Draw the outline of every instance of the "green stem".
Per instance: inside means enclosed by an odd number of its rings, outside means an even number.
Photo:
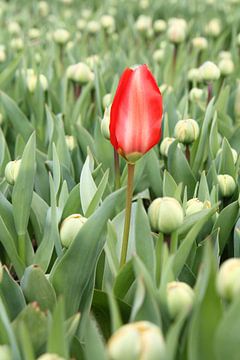
[[[119,189],[120,187],[120,166],[119,155],[115,149],[114,150],[114,162],[115,178],[115,190]]]
[[[185,155],[188,162],[189,164],[190,162],[190,149],[188,144],[187,143],[185,150]]]
[[[26,242],[25,234],[19,234],[18,237],[18,244],[19,256],[25,265],[26,257],[26,247],[25,240]]]
[[[175,231],[171,234],[170,249],[170,254],[174,254],[176,252],[178,245],[178,236],[177,231]]]
[[[130,228],[131,212],[132,199],[133,191],[133,186],[134,172],[135,164],[129,164],[128,162],[128,178],[127,189],[126,204],[125,219],[123,236],[122,245],[121,255],[120,264],[120,268],[125,264],[127,255],[128,244],[129,232]]]
[[[163,237],[163,233],[159,233],[159,236],[157,240],[156,241],[155,253],[156,255],[156,283],[158,287],[160,285],[161,271],[161,261],[162,255]]]

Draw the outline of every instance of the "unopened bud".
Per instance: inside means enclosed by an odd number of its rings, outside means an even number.
[[[163,61],[165,54],[165,50],[163,49],[159,49],[155,50],[153,54],[153,58],[157,63],[161,63]]]
[[[211,207],[211,203],[208,201],[207,200],[203,202],[201,201],[197,198],[193,198],[189,200],[188,199],[186,206],[186,215],[189,216],[198,212],[204,209],[210,208]]]
[[[154,32],[156,33],[160,33],[165,31],[167,27],[167,25],[165,21],[161,19],[159,19],[155,21],[153,25]]]
[[[197,102],[203,98],[204,91],[202,89],[198,88],[192,88],[190,91],[189,95],[189,99],[193,102]]]
[[[207,81],[218,80],[220,76],[220,71],[218,67],[214,63],[210,61],[207,61],[201,65],[199,69],[201,78],[202,80]]]
[[[220,60],[219,64],[218,65],[219,68],[221,73],[223,76],[227,76],[233,73],[234,69],[234,64],[232,60],[230,59],[225,58],[225,59]]]
[[[208,42],[206,38],[202,37],[196,37],[192,39],[192,44],[194,49],[200,50],[204,50],[207,49],[208,45]]]
[[[82,62],[72,65],[70,65],[67,69],[67,78],[73,81],[84,84],[85,83],[87,83],[93,80],[94,78],[94,74],[90,69],[90,67],[86,64]]]
[[[153,201],[150,206],[148,210],[148,214],[150,221],[151,226],[155,231],[164,233],[169,234],[178,229],[182,225],[184,217],[183,210],[181,206],[178,201],[174,198],[170,197],[164,197],[162,198],[158,198]],[[171,216],[168,215],[171,214]]]
[[[53,40],[59,45],[63,45],[67,43],[70,37],[70,33],[65,29],[58,29],[54,31],[53,36]]]
[[[47,353],[45,354],[44,354],[37,358],[37,360],[65,360],[65,358],[63,358],[56,354],[52,353]]]
[[[222,174],[224,175],[219,175],[217,176],[220,192],[221,193],[223,197],[228,197],[232,196],[236,188],[236,184],[235,181],[232,176],[231,176],[227,174]]]
[[[112,101],[112,94],[110,93],[108,93],[104,95],[102,101],[103,108],[105,109],[105,108],[110,106]]]
[[[6,165],[5,170],[5,177],[7,181],[10,185],[14,185],[16,181],[19,171],[21,163],[21,159],[17,160],[11,161]]]
[[[0,345],[0,359],[3,360],[11,360],[13,359],[10,347],[7,345]]]
[[[173,137],[167,137],[163,139],[160,146],[160,151],[161,155],[165,156],[166,157],[168,156],[168,152],[170,145],[177,139]]]
[[[113,334],[108,343],[108,354],[110,360],[137,360],[142,359],[147,360],[162,359],[165,355],[165,344],[161,330],[159,327],[147,321],[141,321],[129,324],[123,326]]]
[[[152,30],[152,18],[148,16],[144,15],[140,15],[137,20],[135,24],[136,29],[140,32],[143,33],[147,33],[151,28]]]
[[[60,228],[60,239],[63,246],[67,248],[70,246],[73,241],[84,224],[87,220],[86,218],[79,214],[72,214],[63,220],[63,221]]]
[[[66,135],[65,138],[66,143],[69,150],[72,151],[75,147],[76,145],[74,136],[70,135]]]
[[[171,317],[174,318],[180,315],[181,314],[191,310],[193,304],[194,298],[194,292],[192,288],[187,284],[184,282],[178,282],[174,281],[167,284],[167,303],[169,312]]]
[[[240,259],[238,258],[231,258],[222,263],[219,272],[217,276],[217,289],[219,294],[225,299],[229,301],[233,300],[233,298],[240,295]]]
[[[215,18],[214,18],[206,25],[205,30],[206,34],[213,37],[218,37],[221,32],[221,23],[219,19]]]
[[[193,82],[197,82],[201,80],[201,77],[200,72],[198,68],[193,68],[188,71],[188,75],[187,76],[189,81]]]
[[[179,120],[176,125],[174,131],[176,138],[178,141],[184,144],[190,144],[196,140],[198,138],[199,134],[199,128],[198,124],[195,120],[191,119],[185,119],[183,120]]]
[[[105,108],[104,116],[102,120],[101,121],[101,129],[102,135],[103,135],[105,139],[109,140],[110,138],[110,130],[109,128],[110,124],[110,120],[111,104],[110,106]]]

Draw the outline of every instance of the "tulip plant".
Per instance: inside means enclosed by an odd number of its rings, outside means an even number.
[[[142,0],[138,1],[56,0],[48,1],[0,0],[0,328],[0,360],[215,360],[238,359],[240,336],[240,198],[239,193],[240,153],[240,53],[239,0],[165,1]]]

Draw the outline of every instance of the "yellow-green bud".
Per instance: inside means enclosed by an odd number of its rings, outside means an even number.
[[[174,281],[167,284],[167,303],[170,316],[173,318],[177,317],[179,315],[184,312],[190,311],[192,307],[194,299],[194,292],[192,288],[187,284],[184,282],[178,282]]]
[[[221,28],[221,24],[220,19],[215,18],[211,20],[210,21],[206,26],[205,29],[206,34],[213,37],[218,37],[222,29]]]
[[[79,63],[72,65],[70,65],[67,69],[67,78],[73,81],[78,82],[83,84],[88,82],[93,81],[94,77],[94,73],[90,70],[90,67],[86,64],[82,62],[79,62]]]
[[[6,53],[4,48],[0,47],[0,63],[2,63],[6,61]]]
[[[104,116],[102,120],[101,121],[101,129],[102,135],[103,135],[105,139],[109,140],[110,138],[110,130],[109,128],[110,124],[110,120],[111,104],[110,106],[105,108]]]
[[[190,91],[189,95],[189,99],[193,102],[197,102],[203,98],[204,91],[202,89],[198,88],[192,88]]]
[[[103,108],[105,109],[111,105],[112,99],[112,94],[110,93],[108,93],[104,95],[102,101]]]
[[[197,198],[193,198],[189,200],[188,199],[186,206],[186,215],[188,216],[196,213],[204,209],[209,208],[211,207],[211,203],[208,201],[207,200],[203,202],[201,201]]]
[[[99,55],[95,54],[93,55],[92,55],[86,58],[86,63],[93,71],[96,64],[97,65],[100,61],[100,59]]]
[[[165,93],[169,94],[170,93],[173,91],[173,87],[171,85],[164,83],[160,86],[159,85],[159,89],[162,94]]]
[[[100,22],[102,26],[103,29],[106,30],[107,34],[108,32],[109,34],[114,32],[115,28],[115,20],[113,16],[109,15],[103,15],[100,20]]]
[[[13,38],[10,42],[10,47],[14,50],[20,51],[21,50],[24,48],[24,43],[22,39],[23,38]]]
[[[176,139],[173,137],[167,137],[163,139],[160,146],[160,154],[166,157],[168,156],[168,151],[170,146]]]
[[[159,19],[155,21],[153,25],[154,32],[159,33],[164,32],[166,30],[167,26],[166,22],[164,20],[160,19]]]
[[[192,39],[192,43],[193,47],[194,48],[198,50],[203,50],[207,49],[208,45],[208,42],[206,38],[204,37],[196,37]]]
[[[58,29],[54,31],[53,35],[53,39],[58,45],[62,45],[66,44],[70,37],[70,33],[65,29]]]
[[[221,60],[220,61],[218,65],[219,68],[222,75],[225,76],[232,74],[234,70],[234,64],[231,58],[228,59],[226,58]]]
[[[88,33],[93,35],[99,32],[101,28],[101,27],[100,23],[94,20],[91,21],[90,20],[87,24],[87,28],[86,26]]]
[[[7,181],[10,185],[14,185],[16,181],[19,171],[21,163],[21,159],[17,160],[11,161],[6,165],[5,170],[5,177]]]
[[[21,28],[19,24],[20,23],[14,22],[16,21],[11,21],[11,23],[10,21],[8,25],[7,29],[8,27],[8,32],[11,34],[15,34],[15,35],[20,33],[21,32]]]
[[[218,292],[223,298],[229,301],[233,300],[234,297],[240,295],[240,259],[238,258],[231,258],[222,263],[219,272],[217,276],[217,284],[216,282]]]
[[[165,50],[163,49],[159,49],[155,50],[153,54],[153,58],[157,63],[161,63],[164,58],[165,54]]]
[[[36,89],[38,81],[39,78],[39,82],[41,87],[45,92],[48,88],[48,81],[46,77],[43,74],[39,74],[39,77],[34,73],[32,69],[28,69],[26,75],[26,82],[29,92],[33,93]],[[31,71],[28,71],[29,70]]]
[[[217,176],[220,192],[221,193],[223,197],[228,197],[232,196],[236,188],[236,184],[235,181],[232,176],[231,176],[227,174],[222,174]]]
[[[220,71],[218,67],[214,63],[210,61],[206,61],[200,66],[199,70],[201,79],[204,81],[209,81],[218,80],[220,76]]]
[[[70,246],[73,241],[84,224],[87,220],[86,218],[79,214],[72,214],[63,220],[63,221],[60,228],[60,239],[63,246],[67,248]]]
[[[220,51],[219,55],[218,55],[220,60],[227,59],[232,59],[232,55],[231,52],[227,51]]]
[[[49,11],[49,6],[47,2],[45,1],[39,1],[38,5],[38,9],[41,16],[44,17],[48,15]]]
[[[156,359],[161,360],[165,355],[165,344],[161,329],[157,326],[147,321],[140,321],[134,323],[128,324],[123,326],[113,334],[109,341],[107,346],[108,350],[109,360],[137,360],[141,359],[148,360],[154,360]]]
[[[140,15],[137,20],[135,24],[136,29],[140,32],[145,33],[152,29],[152,18],[148,16],[144,15]]]
[[[196,82],[200,81],[201,79],[201,77],[200,72],[198,68],[193,68],[188,71],[188,75],[187,76],[189,81]]]
[[[89,19],[90,18],[92,14],[92,10],[87,8],[86,8],[82,10],[82,17],[85,19]]]
[[[14,359],[12,358],[11,349],[10,350],[9,346],[5,345],[0,345],[0,359],[3,360],[10,360]]]
[[[87,24],[85,19],[79,19],[77,22],[77,28],[80,30],[84,30],[85,29]]]
[[[180,142],[184,144],[190,144],[196,140],[198,138],[199,134],[199,128],[198,124],[195,120],[191,119],[185,119],[183,120],[179,120],[176,125],[174,131],[176,139]]]
[[[0,112],[0,126],[3,122],[3,116]]]
[[[45,354],[44,354],[37,358],[37,360],[65,360],[67,359],[63,358],[56,354],[52,353],[47,353]]]
[[[65,138],[66,143],[69,150],[72,151],[76,145],[75,139],[74,136],[70,135],[66,135]]]
[[[167,36],[170,42],[177,44],[181,43],[185,40],[186,36],[186,31],[185,27],[181,26],[177,23],[173,25],[170,25],[167,31]]]
[[[161,197],[163,198],[158,198],[153,201],[150,206],[148,210],[148,214],[150,221],[151,226],[155,231],[164,233],[169,234],[176,230],[182,225],[184,217],[183,210],[179,202],[175,198],[169,197]]]
[[[28,32],[28,35],[31,40],[34,40],[39,38],[41,34],[40,30],[37,28],[30,28]]]

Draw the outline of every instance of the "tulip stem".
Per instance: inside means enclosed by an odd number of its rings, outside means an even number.
[[[157,288],[160,284],[161,274],[162,256],[163,248],[163,244],[164,236],[160,231],[158,239],[156,241],[155,253],[156,255],[156,280]]]
[[[119,189],[120,187],[120,166],[119,155],[115,149],[114,150],[114,162],[115,178],[115,190]]]
[[[120,268],[125,264],[127,255],[128,244],[130,225],[131,215],[132,199],[133,191],[133,187],[134,171],[135,165],[133,164],[128,163],[128,178],[127,189],[126,202],[125,219],[123,236],[122,243],[121,255],[120,264]]]
[[[189,164],[190,162],[190,149],[188,144],[187,143],[185,150],[185,155],[188,162]]]
[[[207,104],[208,106],[208,104],[212,98],[213,94],[213,90],[212,83],[209,82],[208,85],[208,91]]]

